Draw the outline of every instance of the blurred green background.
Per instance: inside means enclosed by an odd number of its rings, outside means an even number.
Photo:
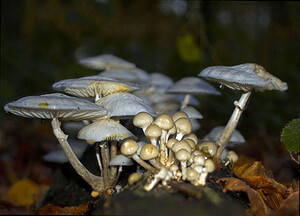
[[[169,76],[175,81],[186,76],[196,76],[203,68],[213,65],[233,65],[249,62],[260,64],[269,72],[288,83],[289,87],[287,92],[270,91],[254,93],[238,127],[247,140],[260,139],[273,145],[280,143],[280,131],[291,119],[299,117],[300,71],[299,53],[300,49],[299,31],[300,27],[300,4],[296,2],[273,2],[269,1],[245,2],[154,0],[76,0],[2,0],[1,5],[1,107],[7,103],[25,96],[54,92],[51,87],[54,82],[64,79],[97,74],[98,72],[87,69],[78,64],[78,59],[82,57],[110,53],[134,63],[148,72],[161,72]],[[204,136],[214,126],[225,125],[234,108],[233,101],[240,97],[241,92],[223,88],[221,96],[208,96],[198,97],[202,104],[198,108],[205,118],[201,122],[202,128],[199,132],[199,136]],[[28,121],[4,112],[2,108],[1,113],[1,129],[10,121]],[[217,87],[217,83],[210,83]]]

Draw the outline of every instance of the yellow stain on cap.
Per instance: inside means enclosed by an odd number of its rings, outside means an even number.
[[[48,107],[50,104],[47,102],[43,102],[45,103],[39,103],[38,106],[43,107]]]

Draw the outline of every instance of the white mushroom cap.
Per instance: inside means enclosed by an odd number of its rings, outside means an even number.
[[[212,141],[216,142],[221,136],[222,135],[225,128],[225,126],[216,126],[218,127],[214,127],[202,140],[203,141]],[[233,146],[237,144],[241,144],[246,142],[243,136],[242,135],[239,131],[235,129],[232,134],[229,140],[227,145],[228,147]]]
[[[250,91],[254,90],[258,91],[271,90],[276,90],[285,91],[288,87],[286,83],[281,81],[276,77],[267,72],[263,67],[254,63],[244,63],[246,64],[241,64],[234,66],[214,66],[208,67],[201,71],[198,76],[204,77],[210,80],[216,81],[223,85],[227,86],[229,88],[237,90]]]
[[[131,138],[136,139],[135,135],[133,134],[126,128],[119,123],[111,119],[103,119],[95,121],[91,124],[86,126],[80,130],[77,137],[80,139],[83,139],[89,141],[96,142],[100,142],[106,140],[115,140],[117,141],[125,139],[130,137]]]
[[[109,111],[109,115],[110,117],[115,116],[134,116],[140,112],[144,112],[148,113],[152,116],[157,116],[157,115],[154,111],[151,106],[147,105],[143,100],[136,96],[132,94],[123,92],[119,92],[121,93],[116,93],[105,96],[96,101],[96,104],[104,108]]]
[[[205,81],[197,77],[185,77],[174,83],[174,85],[168,89],[167,90],[166,92],[169,93],[174,93],[179,94],[177,93],[194,94],[207,94],[220,95],[221,93],[215,89],[215,88]]]
[[[190,119],[202,119],[203,117],[202,115],[198,110],[191,106],[187,106],[187,107],[181,109],[180,111],[182,111],[186,113]]]
[[[174,83],[172,79],[164,74],[155,72],[157,73],[153,73],[149,74],[150,76],[150,83],[149,81],[150,86],[154,86],[155,87],[155,91],[160,92],[165,92],[166,89],[173,85],[173,83]]]
[[[195,163],[203,166],[205,164],[205,160],[204,156],[200,155],[197,155],[193,157],[193,162]]]
[[[109,165],[110,166],[130,166],[134,164],[132,160],[133,159],[130,159],[121,154],[120,155],[116,155],[115,157],[110,160]]]
[[[100,73],[97,75],[110,78],[120,80],[131,82],[138,82],[138,79],[135,74],[130,71],[130,70],[122,68],[116,68],[112,69],[106,70]]]
[[[37,96],[29,96],[25,97],[13,102],[6,104],[4,108],[6,112],[10,112],[16,115],[29,118],[36,118],[49,119],[58,118],[61,120],[78,120],[76,121],[85,120],[91,120],[99,118],[104,116],[107,114],[107,110],[104,109],[89,101],[73,97],[68,96],[60,93],[55,93],[53,94],[48,94]]]
[[[69,94],[79,97],[88,97],[105,96],[109,94],[120,92],[130,92],[139,90],[142,88],[137,84],[123,81],[100,76],[92,76],[82,77],[75,79],[68,79],[59,81],[53,84],[52,88],[57,91],[63,91]]]
[[[100,70],[115,68],[129,68],[127,69],[134,68],[135,66],[135,64],[129,62],[113,55],[111,54],[104,54],[100,55],[91,57],[84,58],[79,60],[79,63],[91,69]]]
[[[159,151],[157,147],[151,144],[147,144],[143,146],[140,153],[140,156],[142,160],[148,160],[153,159],[157,157],[158,157]]]

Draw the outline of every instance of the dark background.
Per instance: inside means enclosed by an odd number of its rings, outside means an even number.
[[[129,0],[118,1],[114,0],[18,0],[1,1],[1,107],[11,101],[30,95],[36,95],[54,92],[50,86],[58,80],[97,74],[98,72],[87,69],[77,63],[77,59],[82,57],[110,53],[132,62],[149,73],[160,72],[169,76],[175,81],[186,76],[197,76],[203,68],[213,65],[234,65],[242,63],[251,62],[261,65],[268,71],[288,84],[289,88],[286,92],[273,91],[259,92],[254,94],[238,126],[248,143],[246,154],[256,159],[263,160],[267,167],[268,161],[265,155],[270,155],[275,159],[284,148],[280,141],[280,131],[292,118],[299,118],[300,69],[299,60],[300,42],[299,38],[300,22],[300,4],[296,2],[274,2],[268,1],[246,2],[217,1]],[[202,126],[197,135],[201,138],[214,127],[220,125],[225,125],[234,108],[233,101],[240,97],[241,92],[223,88],[221,96],[208,96],[198,97],[201,103],[198,109],[204,117],[200,122]],[[3,108],[0,112],[1,146],[0,152],[8,151],[12,142],[5,132],[13,129],[23,134],[29,131],[31,140],[35,132],[51,134],[49,121],[25,119],[5,113]],[[217,87],[217,83],[210,83]]]

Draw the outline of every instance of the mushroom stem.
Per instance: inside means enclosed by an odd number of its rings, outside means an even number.
[[[117,154],[117,141],[111,141],[110,146],[111,147],[110,150],[110,157],[111,159],[115,157]],[[117,167],[113,166],[111,166],[110,169],[110,179],[112,179],[113,183],[116,179],[114,178],[116,178],[117,172]]]
[[[166,140],[167,132],[166,130],[162,130],[162,133],[160,139],[160,163],[165,166],[167,164],[168,154],[166,144]]]
[[[151,170],[154,174],[156,171],[156,169],[147,163],[143,160],[136,154],[135,153],[132,157],[133,161],[134,160],[143,167],[148,170]]]
[[[71,164],[76,171],[92,188],[94,190],[98,192],[103,192],[104,188],[103,182],[103,178],[101,177],[96,176],[89,172],[84,166],[78,159],[67,141],[67,137],[61,129],[59,120],[57,118],[53,118],[51,122],[54,134],[62,147]]]
[[[101,142],[97,145],[99,145],[101,149],[101,153],[103,166],[103,171],[104,187],[105,192],[109,187],[109,174],[108,170],[109,156],[109,151],[106,141],[102,142]]]
[[[186,107],[188,106],[186,105],[188,105],[190,100],[191,94],[186,94],[184,100],[182,101],[180,109],[182,109]]]
[[[97,143],[95,146],[96,152],[96,156],[97,160],[100,170],[100,174],[103,178],[103,169],[100,156],[100,151],[99,146]]]
[[[216,155],[219,157],[222,152],[223,151],[231,136],[237,125],[242,113],[243,112],[250,97],[251,93],[252,92],[246,92],[244,93],[243,93],[239,101],[235,101],[234,104],[236,106],[225,128],[223,133],[217,142],[217,143],[219,146],[218,150]]]

